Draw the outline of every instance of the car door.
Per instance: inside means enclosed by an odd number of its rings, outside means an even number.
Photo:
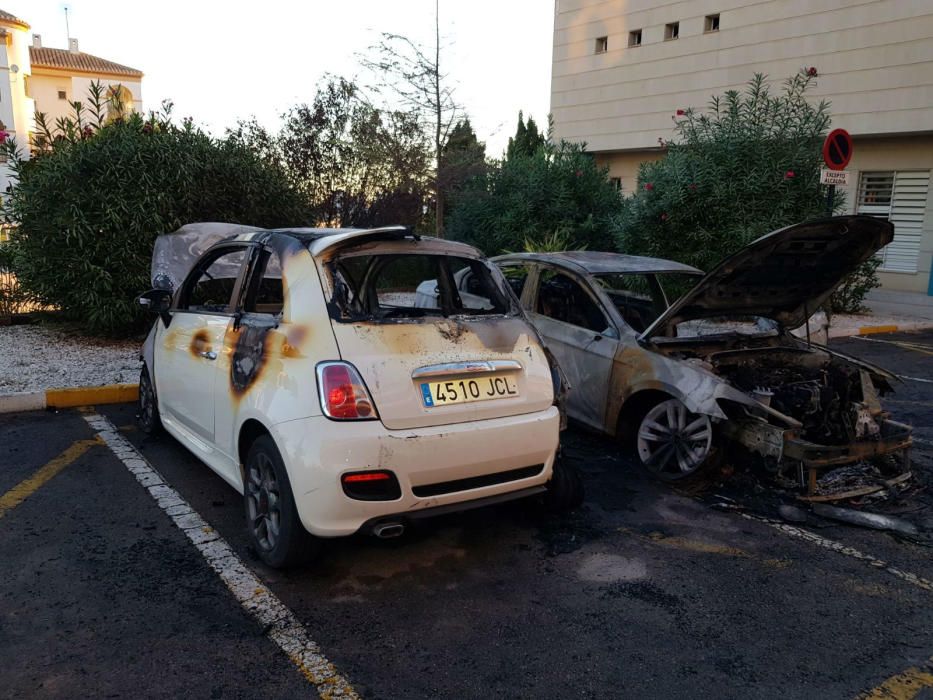
[[[534,295],[528,312],[572,387],[566,400],[568,416],[600,430],[605,431],[605,412],[613,361],[619,346],[618,333],[600,304],[583,281],[570,273],[543,265],[538,271]]]
[[[223,352],[225,337],[233,324],[235,308],[242,284],[243,275],[251,248],[248,244],[229,244],[209,250],[195,266],[182,285],[171,313],[171,321],[157,339],[154,350],[156,387],[163,417],[184,433],[206,444],[199,445],[204,449],[214,444],[215,428],[214,388],[219,359]]]

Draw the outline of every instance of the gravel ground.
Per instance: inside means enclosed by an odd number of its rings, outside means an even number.
[[[117,341],[89,338],[68,333],[60,329],[42,326],[0,326],[0,394],[79,386],[96,386],[119,383],[134,383],[138,381],[140,365],[138,358],[140,343],[136,341]]]

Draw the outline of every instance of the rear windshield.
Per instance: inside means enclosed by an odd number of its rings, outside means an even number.
[[[511,301],[504,289],[504,282],[483,261],[444,255],[418,254],[361,254],[340,256],[330,267],[334,282],[334,303],[343,318],[350,320],[360,319],[379,320],[383,319],[465,315],[476,316],[501,315],[513,312]]]

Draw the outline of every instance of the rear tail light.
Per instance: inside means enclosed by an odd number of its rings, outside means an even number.
[[[373,401],[358,371],[350,364],[343,362],[324,362],[317,366],[318,389],[322,410],[327,417],[337,420],[373,420],[379,418]]]
[[[348,497],[358,500],[372,501],[391,500],[398,500],[401,496],[400,486],[396,476],[389,470],[372,470],[346,473],[342,475],[341,482],[344,492]]]

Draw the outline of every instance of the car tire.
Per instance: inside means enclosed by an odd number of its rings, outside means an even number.
[[[307,532],[300,520],[285,466],[280,454],[271,436],[264,434],[255,440],[248,451],[244,473],[244,509],[248,534],[254,549],[264,563],[273,568],[286,568],[309,562],[318,554],[321,547],[320,541]]]
[[[677,398],[671,397],[660,401],[649,408],[640,419],[635,437],[635,457],[646,471],[654,477],[667,482],[691,480],[707,470],[715,460],[719,453],[716,447],[712,422],[708,415],[693,413]]]
[[[570,511],[580,506],[584,499],[584,487],[582,477],[577,469],[559,458],[555,462],[551,479],[547,484],[547,491],[544,497],[545,508],[551,513],[562,513]]]
[[[163,429],[154,387],[148,369],[144,364],[140,372],[137,423],[141,431],[148,435],[155,435],[160,433]]]

